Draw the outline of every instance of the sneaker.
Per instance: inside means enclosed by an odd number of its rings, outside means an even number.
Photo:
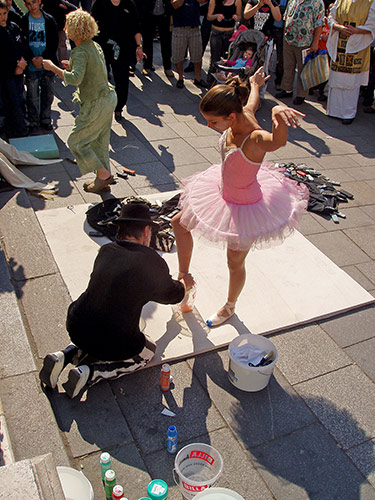
[[[189,62],[189,63],[184,70],[184,72],[189,73],[189,72],[193,72],[195,68],[194,69],[194,64],[191,62]]]
[[[90,370],[89,366],[85,365],[81,365],[70,370],[68,377],[68,381],[62,385],[65,391],[71,399],[75,398],[81,391],[85,387],[89,380],[90,376]]]
[[[176,87],[180,89],[184,88],[184,82],[183,78],[182,78],[178,80],[176,84]]]
[[[129,75],[130,77],[134,77],[135,75],[135,68],[131,67],[129,69]]]
[[[172,69],[166,69],[168,70],[164,70],[165,75],[168,77],[172,78],[174,77],[174,73]]]
[[[39,378],[41,382],[50,388],[55,389],[60,375],[64,367],[65,357],[62,351],[57,352],[48,354],[44,359],[42,368],[39,374]]]
[[[194,85],[200,88],[207,89],[208,87],[207,81],[206,83],[205,81],[201,79],[201,80],[194,79]]]
[[[292,91],[288,92],[284,90],[283,90],[275,95],[276,98],[288,98],[292,97],[293,93]]]
[[[298,96],[293,100],[293,104],[298,105],[300,105],[304,103],[305,99],[304,97]]]

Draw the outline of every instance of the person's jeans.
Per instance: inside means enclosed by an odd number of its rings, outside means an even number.
[[[211,30],[210,43],[211,56],[209,72],[207,80],[209,84],[213,83],[214,79],[211,73],[215,73],[215,63],[221,60],[219,59],[225,56],[229,48],[230,43],[230,39],[233,34],[233,30],[229,31],[221,31],[214,29]]]
[[[368,85],[364,87],[363,94],[363,105],[366,107],[371,107],[374,101],[375,76],[375,47],[371,45],[370,50],[370,63],[369,78]]]
[[[54,96],[53,90],[54,74],[49,71],[41,70],[43,71],[28,71],[26,77],[26,82],[27,92],[26,97],[28,116],[28,120],[31,127],[36,127],[51,124],[51,107]]]
[[[23,94],[23,75],[16,75],[14,76],[0,81],[0,129],[4,129],[8,138],[17,137],[28,136],[28,128],[25,121],[25,106]]]

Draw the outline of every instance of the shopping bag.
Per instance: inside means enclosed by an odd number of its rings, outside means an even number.
[[[300,75],[302,83],[303,88],[307,90],[318,85],[327,81],[329,77],[329,64],[328,55],[325,50],[319,50],[316,52],[312,53],[307,56],[305,60],[305,64]]]

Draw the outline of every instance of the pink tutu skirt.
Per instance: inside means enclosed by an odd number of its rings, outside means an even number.
[[[229,202],[223,199],[221,187],[221,165],[214,165],[206,170],[182,180],[182,191],[179,205],[183,211],[180,221],[181,225],[198,237],[202,237],[211,242],[239,251],[247,250],[251,247],[264,247],[273,242],[282,241],[297,227],[300,220],[307,207],[309,192],[305,185],[300,185],[288,178],[279,170],[268,164],[263,163],[260,167],[257,177],[263,196],[258,202],[247,204],[237,204]]]

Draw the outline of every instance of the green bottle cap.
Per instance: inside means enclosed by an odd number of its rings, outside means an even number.
[[[150,500],[150,498],[148,497],[142,497],[137,500]]]
[[[148,485],[147,489],[147,493],[150,499],[153,500],[163,500],[167,498],[168,492],[168,486],[166,482],[160,479],[158,479],[151,481]]]

